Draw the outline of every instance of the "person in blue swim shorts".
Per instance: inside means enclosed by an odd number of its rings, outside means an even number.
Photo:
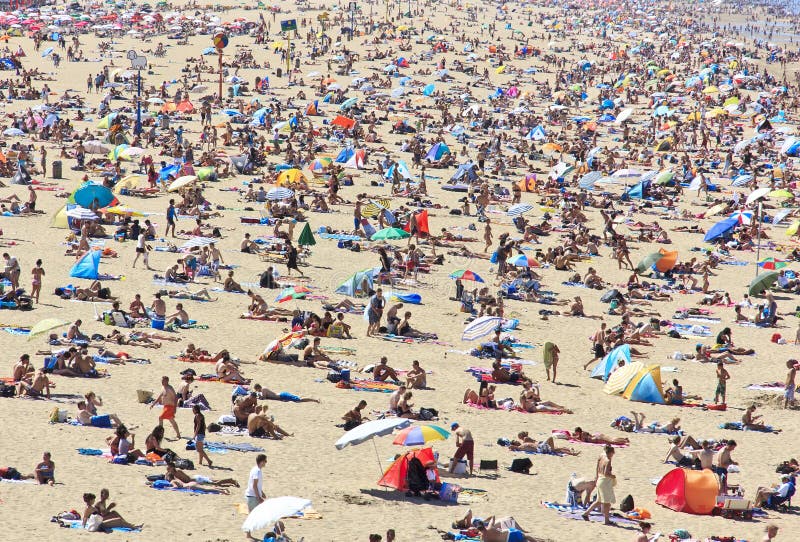
[[[484,522],[475,519],[473,525],[481,534],[481,538],[482,542],[536,542],[538,539],[531,536],[524,532],[514,528],[508,529],[494,528],[496,527],[488,528]]]
[[[263,400],[277,400],[285,402],[312,402],[319,403],[319,399],[309,398],[301,398],[300,396],[286,392],[276,393],[268,389],[264,388],[259,384],[255,384],[253,388],[257,395],[257,398]]]

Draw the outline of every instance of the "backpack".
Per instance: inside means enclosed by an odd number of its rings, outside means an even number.
[[[525,458],[518,458],[513,460],[511,465],[509,469],[513,472],[529,474],[532,466],[532,461],[527,457]]]
[[[634,501],[632,496],[628,494],[621,502],[619,507],[620,511],[627,513],[634,509]]]
[[[0,397],[9,398],[14,397],[17,389],[13,386],[0,383]]]
[[[436,409],[423,407],[420,410],[418,415],[420,420],[429,421],[434,419],[438,417],[438,412]]]
[[[178,458],[174,462],[176,468],[183,470],[194,470],[194,465],[192,461],[188,459]]]

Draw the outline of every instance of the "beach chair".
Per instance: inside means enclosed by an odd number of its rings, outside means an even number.
[[[481,473],[484,471],[493,471],[493,476],[497,477],[499,474],[499,469],[498,460],[480,460],[479,465],[479,472]]]
[[[752,503],[750,500],[738,498],[726,498],[720,510],[720,515],[724,518],[728,519],[739,518],[747,520],[751,520],[753,517],[753,510]]]

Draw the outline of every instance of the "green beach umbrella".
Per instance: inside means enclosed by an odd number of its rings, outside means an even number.
[[[647,255],[638,263],[636,267],[636,271],[638,274],[642,274],[649,270],[652,266],[654,264],[664,257],[663,253],[655,252]]]
[[[779,274],[774,271],[769,271],[756,276],[750,284],[748,291],[750,295],[759,295],[769,288],[770,286],[776,282]]]
[[[374,241],[383,240],[395,240],[404,239],[410,237],[409,233],[402,229],[389,227],[390,228],[385,228],[378,231],[370,238]]]
[[[312,246],[316,244],[316,241],[311,230],[309,223],[306,223],[297,240],[298,245],[303,246]]]

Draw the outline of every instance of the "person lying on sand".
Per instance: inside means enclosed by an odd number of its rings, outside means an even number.
[[[626,446],[631,442],[627,437],[611,437],[598,432],[593,434],[585,432],[581,427],[576,427],[572,434],[572,439],[581,442],[593,444],[605,444],[615,446]]]
[[[528,380],[523,382],[523,390],[520,395],[520,407],[527,412],[534,413],[532,412],[551,411],[562,412],[570,414],[573,412],[566,407],[549,401],[542,401],[539,394],[539,387]]]
[[[218,300],[218,298],[212,298],[207,288],[203,288],[196,292],[192,292],[188,290],[168,290],[167,293],[170,299],[184,299],[196,301],[204,301],[213,302]]]
[[[501,517],[497,518],[493,515],[486,518],[475,518],[471,509],[468,509],[464,517],[452,523],[452,529],[468,529],[473,526],[473,521],[481,521],[489,528],[513,528],[523,532],[528,532],[526,529],[522,528],[516,520],[512,516]]]
[[[497,528],[488,528],[481,520],[474,520],[473,525],[480,533],[482,542],[541,542],[541,539],[536,538],[527,534],[522,531],[513,528],[509,529]]]
[[[258,399],[265,400],[277,400],[285,402],[311,402],[320,403],[320,400],[312,398],[302,398],[296,395],[286,392],[276,393],[266,388],[264,388],[259,384],[255,384],[253,388],[258,395]]]
[[[571,448],[563,447],[557,447],[552,436],[542,441],[537,441],[528,436],[528,432],[523,431],[518,434],[518,440],[512,440],[507,448],[512,451],[529,451],[544,454],[562,454],[574,456],[580,455],[580,452]]]
[[[216,480],[203,475],[194,475],[190,476],[182,470],[177,468],[173,462],[168,462],[166,468],[165,479],[173,483],[177,481],[183,484],[187,484],[194,483],[202,485],[208,485],[216,487],[240,487],[239,483],[235,479],[229,478]],[[188,487],[186,486],[177,486],[180,487]]]

